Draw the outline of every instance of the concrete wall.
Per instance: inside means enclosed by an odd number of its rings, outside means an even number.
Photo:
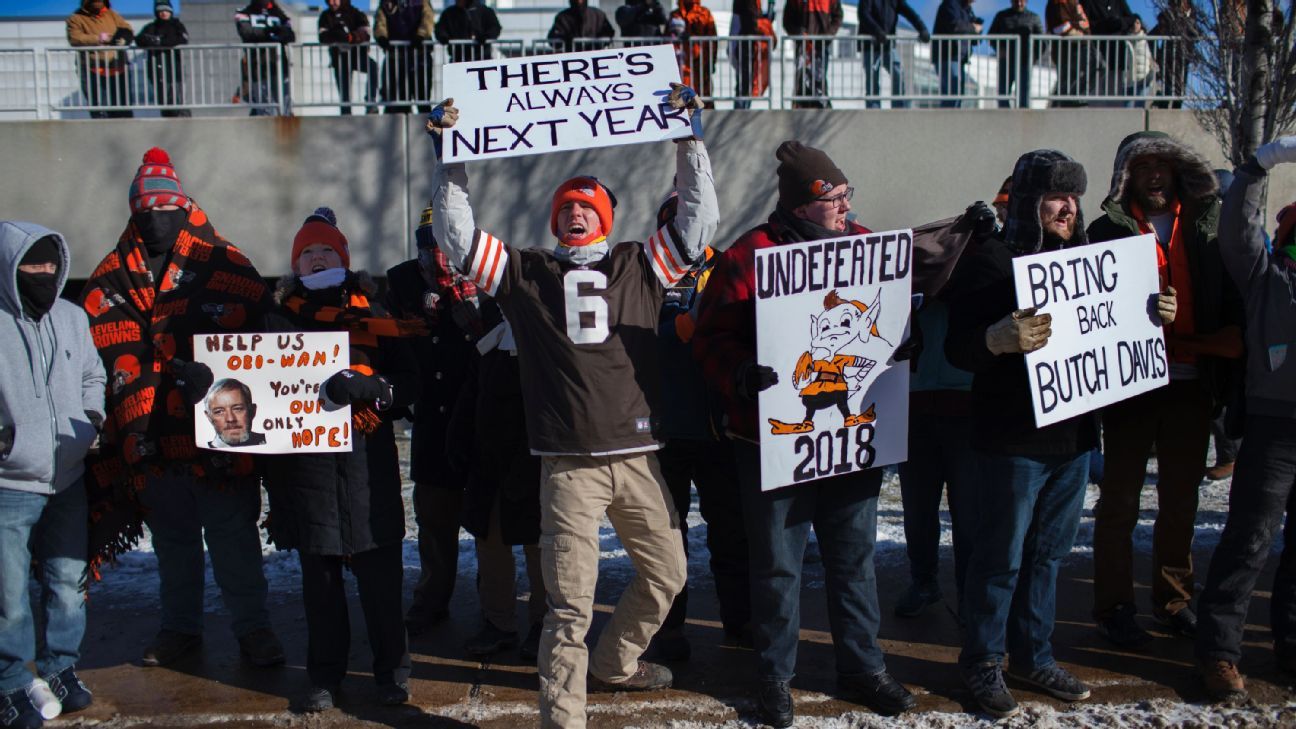
[[[126,192],[144,151],[155,144],[170,151],[186,190],[206,209],[218,231],[242,247],[266,276],[287,272],[291,240],[305,216],[320,204],[332,206],[351,242],[353,266],[379,273],[411,254],[412,228],[427,197],[432,148],[421,129],[421,117],[381,116],[355,117],[15,122],[0,125],[0,219],[30,219],[65,233],[74,247],[74,276],[83,278],[117,238],[127,220]],[[853,204],[861,222],[875,230],[909,226],[957,214],[976,199],[990,200],[1020,153],[1040,147],[1058,147],[1079,159],[1090,172],[1090,192],[1083,200],[1087,218],[1095,217],[1105,192],[1117,143],[1128,133],[1146,128],[1149,115],[1141,110],[1050,110],[1046,111],[974,110],[708,112],[707,132],[721,203],[720,247],[768,216],[777,198],[773,151],[781,140],[796,138],[827,150],[858,190]],[[641,239],[652,227],[656,209],[670,188],[673,169],[672,144],[623,147],[470,164],[471,191],[479,224],[515,246],[550,245],[547,225],[552,188],[571,175],[592,173],[609,184],[620,200],[613,239]],[[1187,111],[1150,113],[1153,127],[1177,133],[1219,164],[1224,157]],[[1296,168],[1279,168],[1270,192],[1273,210],[1296,197]]]

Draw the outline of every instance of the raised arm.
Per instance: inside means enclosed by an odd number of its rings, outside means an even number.
[[[1226,269],[1238,288],[1244,291],[1264,277],[1269,267],[1269,254],[1264,245],[1264,229],[1263,210],[1267,171],[1275,165],[1286,162],[1296,162],[1296,135],[1265,144],[1235,172],[1234,182],[1225,194],[1218,225],[1220,252]]]

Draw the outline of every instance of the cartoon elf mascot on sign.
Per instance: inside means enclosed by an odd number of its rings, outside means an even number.
[[[836,290],[831,290],[824,299],[824,311],[811,315],[811,339],[809,351],[802,353],[795,367],[792,380],[806,409],[804,420],[800,422],[785,422],[770,417],[771,433],[776,435],[809,433],[815,431],[814,416],[817,411],[837,407],[847,428],[873,422],[876,414],[872,405],[859,414],[850,413],[849,402],[851,395],[862,390],[866,378],[876,365],[876,360],[845,352],[853,343],[866,344],[873,336],[886,343],[878,333],[876,322],[880,309],[880,290],[871,304],[840,298]]]

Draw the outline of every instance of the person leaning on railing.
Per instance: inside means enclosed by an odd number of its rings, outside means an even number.
[[[435,14],[430,0],[381,0],[375,13],[374,38],[383,49],[385,54],[382,96],[387,105],[387,113],[410,113],[408,104],[391,105],[393,101],[407,102],[414,99],[423,103],[418,107],[421,112],[431,111],[430,98],[431,46],[435,25]]]
[[[1086,46],[1080,43],[1067,43],[1059,41],[1051,45],[1056,66],[1058,81],[1056,91],[1057,96],[1074,96],[1083,88],[1088,57]],[[1078,0],[1048,0],[1045,11],[1045,22],[1050,34],[1068,39],[1091,34],[1089,19]],[[1071,98],[1052,102],[1052,106],[1076,106],[1082,103]]]
[[[341,115],[351,115],[351,85],[353,72],[357,70],[367,76],[366,112],[372,114],[378,111],[375,105],[378,76],[377,64],[368,54],[368,44],[371,37],[368,17],[352,6],[350,0],[327,0],[328,8],[319,15],[318,23],[319,41],[329,45],[330,63],[341,102]]]
[[[686,48],[684,62],[680,65],[684,84],[691,87],[703,98],[712,96],[712,77],[715,70],[717,50],[714,39],[717,35],[716,25],[710,10],[701,4],[700,0],[680,0],[679,6],[671,12],[671,21],[678,19],[684,23],[683,43]],[[713,107],[715,102],[707,101],[707,107]]]
[[[831,108],[827,75],[831,42],[824,40],[801,40],[796,43],[797,50],[796,93],[798,99],[793,102],[793,108]],[[783,23],[785,31],[791,36],[835,36],[841,28],[844,16],[841,0],[790,0],[784,8]]]
[[[1002,96],[1008,96],[1015,80],[1019,108],[1029,108],[1032,65],[1029,50],[1032,35],[1044,35],[1044,26],[1039,16],[1026,8],[1026,0],[1011,0],[1010,7],[997,13],[993,19],[989,31],[989,35],[1017,35],[1019,39],[1017,46],[1017,59],[1013,58],[1011,45],[1004,41],[993,41],[998,58],[998,93]],[[1011,107],[1011,101],[1006,98],[1000,98],[997,105],[1001,108]]]
[[[971,50],[972,42],[965,40],[952,41],[939,38],[932,43],[932,62],[938,73],[941,100],[939,105],[944,108],[958,107],[964,94],[966,83],[966,67]],[[938,35],[979,35],[984,23],[972,10],[972,0],[942,0],[934,25],[934,32]]]
[[[183,102],[183,71],[181,53],[173,48],[188,44],[187,29],[175,14],[170,0],[156,0],[154,8],[155,20],[146,25],[134,39],[138,47],[148,49],[148,60],[147,73],[154,97],[153,102],[159,106],[172,107]],[[159,113],[164,117],[191,117],[190,109],[171,108],[162,108]]]
[[[601,9],[589,7],[588,0],[569,0],[569,7],[556,14],[553,24],[547,35],[557,51],[592,50],[606,47],[616,32]],[[582,43],[579,47],[574,42],[581,38]]]
[[[108,107],[126,106],[129,102],[128,59],[123,51],[109,49],[80,51],[77,55],[81,89],[92,118],[130,118],[134,113],[129,109],[102,110],[97,107]],[[66,19],[67,38],[72,47],[126,46],[134,40],[132,28],[126,20],[112,9],[110,0],[82,0],[80,8]]]
[[[245,58],[247,78],[247,100],[254,105],[250,115],[277,115],[282,112],[281,101],[286,107],[288,96],[288,61],[285,50],[251,49]],[[289,16],[272,0],[252,0],[247,5],[235,13],[236,29],[242,42],[246,44],[280,44],[281,49],[296,40]],[[283,93],[280,99],[280,88]]]
[[[891,79],[891,108],[908,108],[910,102],[906,99],[896,99],[904,94],[903,70],[895,43],[889,38],[895,35],[899,17],[904,17],[918,34],[920,43],[928,43],[931,39],[928,29],[917,12],[904,0],[860,0],[857,7],[859,35],[869,37],[860,41],[860,48],[863,58],[868,108],[880,108],[880,72],[883,65],[887,65]]]
[[[453,4],[445,9],[435,25],[435,36],[437,41],[448,46],[449,60],[455,62],[487,59],[491,57],[489,42],[498,39],[501,31],[501,25],[494,10],[478,0],[458,0]],[[473,41],[472,45],[461,43],[452,45],[451,41]]]

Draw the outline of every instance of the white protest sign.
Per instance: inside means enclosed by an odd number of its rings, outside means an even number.
[[[1162,324],[1156,312],[1156,296],[1160,289],[1154,236],[1145,235],[1020,257],[1013,260],[1016,297],[1019,308],[1038,307],[1039,312],[1051,314],[1051,337],[1044,347],[1025,355],[1037,427],[1043,427],[1165,385],[1168,381],[1168,364]]]
[[[442,153],[444,162],[455,162],[499,158],[667,140],[692,135],[688,111],[672,109],[665,101],[671,83],[681,81],[676,57],[671,44],[446,64],[443,68],[444,97],[453,98],[460,113],[457,123],[445,132]]]
[[[214,381],[203,400],[194,406],[195,442],[200,448],[257,453],[349,452],[352,448],[351,407],[325,411],[318,392],[326,378],[349,366],[349,345],[347,332],[289,332],[256,334],[199,334],[193,336],[194,360],[210,367]]]
[[[780,382],[758,396],[762,491],[891,464],[907,459],[909,363],[890,363],[891,355],[906,338],[911,308],[912,232],[904,230],[777,246],[756,251],[755,264],[757,335],[757,361],[776,370]]]

